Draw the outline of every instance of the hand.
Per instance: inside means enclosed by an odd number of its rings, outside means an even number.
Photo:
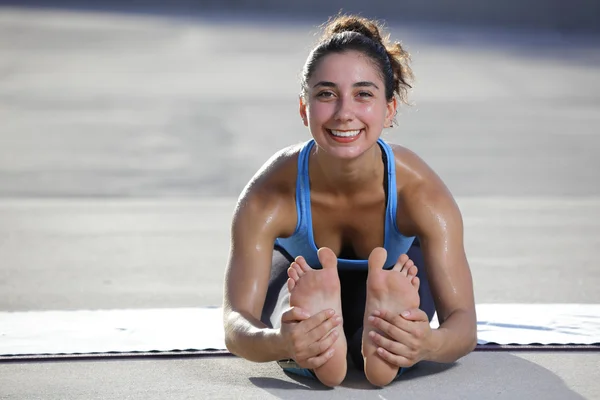
[[[431,351],[432,347],[432,332],[427,315],[422,310],[416,309],[411,309],[399,315],[382,310],[376,311],[369,317],[369,321],[380,331],[388,336],[386,337],[374,331],[370,332],[369,336],[378,346],[377,353],[380,357],[395,366],[402,367],[409,367],[426,358]]]
[[[333,356],[334,350],[332,347],[339,335],[337,330],[333,329],[341,324],[342,320],[340,316],[336,316],[334,310],[324,310],[312,316],[297,307],[293,307],[282,315],[280,332],[283,337],[286,344],[288,354],[299,365],[303,368],[314,369],[320,367]]]

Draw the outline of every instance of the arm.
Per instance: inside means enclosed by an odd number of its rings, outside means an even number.
[[[277,236],[277,223],[266,223],[266,221],[277,221],[282,218],[278,213],[277,200],[272,204],[255,194],[245,193],[239,203],[234,215],[232,224],[230,254],[225,277],[224,304],[224,322],[226,347],[233,353],[248,360],[262,362],[290,358],[278,329],[269,329],[260,319],[268,284],[274,240]]]
[[[281,318],[282,323],[280,329],[269,329],[260,319],[269,281],[274,241],[276,237],[290,235],[295,228],[296,222],[295,202],[288,200],[289,194],[279,194],[277,189],[266,190],[263,184],[253,186],[244,194],[238,205],[233,219],[230,255],[226,271],[224,297],[224,325],[226,346],[234,354],[251,361],[262,362],[291,358],[304,368],[316,368],[325,363],[332,355],[329,350],[335,341],[335,335],[327,335],[337,324],[334,319],[335,315],[324,311],[312,316],[297,308],[292,308],[284,313]]]
[[[464,248],[463,235],[463,222],[459,209],[450,193],[437,177],[433,177],[413,192],[412,198],[407,202],[408,212],[420,239],[429,281],[440,325],[437,330],[432,331],[425,359],[437,362],[453,362],[472,351],[477,343],[476,317],[472,278]]]

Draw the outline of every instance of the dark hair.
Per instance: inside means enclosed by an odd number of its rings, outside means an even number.
[[[306,94],[309,80],[322,58],[331,53],[342,53],[348,51],[358,51],[368,56],[378,68],[385,83],[385,93],[387,101],[391,101],[396,94],[401,102],[408,104],[407,99],[408,90],[413,87],[409,83],[413,78],[412,71],[409,65],[410,57],[398,42],[389,42],[389,35],[382,37],[380,33],[383,29],[379,23],[365,18],[351,15],[340,15],[329,21],[324,27],[322,37],[316,46],[311,52],[305,64],[302,74],[302,95]]]

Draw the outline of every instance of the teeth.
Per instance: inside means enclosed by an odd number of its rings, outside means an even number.
[[[360,132],[360,130],[346,131],[330,130],[330,131],[334,136],[343,137],[352,137],[358,135]]]

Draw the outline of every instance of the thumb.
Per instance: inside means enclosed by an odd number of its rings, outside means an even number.
[[[307,312],[300,308],[296,307],[291,307],[291,308],[282,314],[281,320],[283,323],[296,322],[302,321],[307,319],[311,317],[310,316]]]
[[[410,309],[405,311],[401,313],[401,315],[404,319],[412,321],[429,321],[427,314],[423,311],[417,308],[415,309]]]

